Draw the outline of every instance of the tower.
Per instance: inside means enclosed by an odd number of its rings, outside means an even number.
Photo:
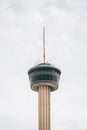
[[[30,69],[28,72],[29,77],[30,81],[31,89],[38,92],[38,123],[39,127],[38,130],[50,130],[50,92],[54,91],[58,89],[59,82],[61,71],[57,68],[51,65],[52,64],[45,63],[45,34],[44,36],[45,32],[45,28],[43,28],[43,63],[39,64],[36,66]]]

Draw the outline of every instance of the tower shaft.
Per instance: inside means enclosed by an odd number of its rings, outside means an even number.
[[[38,91],[38,109],[39,117],[38,115],[39,119],[39,124],[38,124],[39,126],[39,130],[50,130],[50,92],[51,90],[49,86],[43,85],[41,86],[39,86]]]

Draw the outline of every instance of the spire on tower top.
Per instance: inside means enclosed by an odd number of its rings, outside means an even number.
[[[45,63],[45,27],[43,27],[43,63]]]

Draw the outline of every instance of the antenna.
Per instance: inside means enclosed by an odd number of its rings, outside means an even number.
[[[43,27],[43,63],[45,63],[45,27]]]

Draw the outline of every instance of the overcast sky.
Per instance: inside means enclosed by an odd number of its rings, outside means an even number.
[[[46,60],[60,69],[62,73],[60,80],[59,89],[55,92],[51,93],[51,130],[87,130],[87,0],[0,0],[0,130],[38,130],[38,93],[34,92],[30,89],[30,85],[27,72],[32,66],[36,65],[42,61],[42,29],[44,25],[46,29]]]

